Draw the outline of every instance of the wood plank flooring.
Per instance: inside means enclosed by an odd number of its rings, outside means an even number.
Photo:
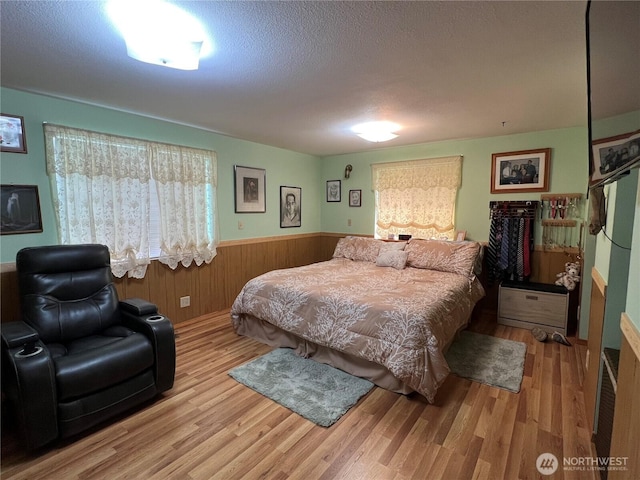
[[[471,324],[470,330],[525,342],[528,346],[522,390],[516,394],[449,375],[432,406],[418,395],[402,396],[376,387],[331,428],[319,427],[234,381],[226,371],[269,351],[268,347],[232,332],[228,312],[180,323],[177,327],[177,367],[175,387],[155,402],[71,441],[62,441],[33,455],[24,455],[8,431],[2,434],[1,478],[6,479],[238,479],[394,479],[596,479],[594,472],[563,470],[562,465],[553,476],[541,476],[534,465],[539,454],[552,453],[562,462],[563,457],[595,457],[586,420],[582,387],[585,346],[567,347],[553,342],[537,343],[526,330],[496,325],[494,318],[484,317]]]

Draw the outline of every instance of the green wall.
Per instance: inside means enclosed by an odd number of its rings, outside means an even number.
[[[464,155],[462,184],[457,201],[456,228],[466,230],[469,238],[482,241],[488,240],[489,216],[488,204],[490,200],[539,199],[539,194],[490,194],[491,153],[552,147],[550,192],[582,192],[586,190],[586,128],[579,127],[489,138],[446,141],[402,147],[383,148],[361,153],[320,158],[229,137],[198,129],[118,111],[9,89],[0,89],[2,112],[23,116],[25,120],[28,154],[3,153],[0,165],[0,176],[3,184],[38,184],[40,192],[44,232],[39,234],[8,235],[2,237],[0,262],[11,262],[20,247],[58,243],[49,183],[46,175],[42,123],[47,122],[109,133],[215,150],[218,155],[218,197],[221,241],[319,231],[362,234],[373,234],[374,210],[370,168],[371,163],[459,155]],[[267,172],[267,214],[238,214],[234,212],[233,165],[265,168]],[[279,229],[279,185],[302,186],[302,228]],[[325,181],[341,179],[343,200],[339,203],[326,203]],[[362,189],[362,207],[349,207],[347,198],[349,189]],[[344,167],[350,163],[354,167],[350,179],[344,179]],[[241,230],[237,227],[240,221],[245,227]]]
[[[371,189],[371,170],[370,165],[374,163],[463,155],[462,184],[458,195],[456,213],[456,229],[467,230],[468,239],[487,241],[489,233],[489,202],[495,200],[540,200],[540,193],[490,194],[490,178],[492,154],[497,153],[551,147],[550,193],[586,193],[588,172],[587,131],[585,126],[531,133],[476,139],[446,141],[402,147],[388,148],[354,154],[331,156],[323,159],[322,170],[322,181],[337,179],[342,179],[343,202],[339,203],[325,203],[322,212],[322,225],[325,232],[347,232],[357,234],[372,234],[374,221],[374,195]],[[362,207],[349,207],[346,199],[349,189],[362,189]],[[346,164],[352,164],[353,170],[349,179],[343,179]],[[537,239],[541,240],[541,229],[537,227]],[[351,218],[351,228],[347,225]]]
[[[633,322],[640,328],[640,272],[640,238],[638,221],[640,196],[638,196],[639,182],[639,170],[635,169],[627,176],[610,185],[605,186],[607,217],[604,230],[597,235],[595,244],[594,265],[607,284],[607,302],[605,308],[605,317],[603,329],[603,347],[620,348],[621,341],[620,314],[625,310]],[[627,114],[600,120],[594,122],[592,135],[594,140],[631,132],[640,129],[640,111],[634,111]]]
[[[0,104],[3,113],[24,116],[28,154],[2,153],[0,159],[0,179],[2,184],[38,184],[43,220],[43,233],[36,234],[3,235],[0,244],[0,262],[13,262],[17,251],[23,247],[58,243],[58,239],[49,183],[46,173],[42,122],[46,122],[108,133],[213,150],[218,154],[218,194],[220,233],[220,240],[232,240],[299,233],[317,232],[321,230],[321,204],[318,200],[323,192],[317,180],[321,176],[320,158],[229,137],[190,127],[99,107],[3,88],[0,91]],[[266,168],[266,214],[236,214],[234,206],[233,165]],[[279,225],[279,189],[280,185],[302,187],[302,227],[281,229]],[[243,230],[238,230],[238,222],[243,222]]]

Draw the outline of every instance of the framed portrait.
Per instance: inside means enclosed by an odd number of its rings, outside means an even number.
[[[465,240],[466,238],[466,230],[459,230],[456,232],[455,241],[456,241],[460,242]]]
[[[624,171],[632,164],[636,162],[640,159],[640,131],[637,131],[592,141],[592,163],[590,180],[590,184],[594,184],[615,174],[615,173]]]
[[[551,148],[498,153],[492,154],[491,189],[491,193],[543,192],[549,191],[549,180],[551,153]]]
[[[349,206],[352,207],[361,207],[361,194],[362,194],[361,190],[349,190]]]
[[[280,228],[301,227],[301,187],[280,186]]]
[[[26,139],[24,123],[24,117],[0,113],[0,151],[14,153],[27,153]]]
[[[1,217],[0,234],[14,234],[39,233],[43,231],[38,189],[37,185],[0,185],[0,195]]]
[[[235,180],[234,184],[235,198],[235,213],[266,213],[266,170],[255,168],[238,166],[234,166],[234,176]]]
[[[326,194],[327,202],[341,202],[341,180],[331,180],[326,182]]]

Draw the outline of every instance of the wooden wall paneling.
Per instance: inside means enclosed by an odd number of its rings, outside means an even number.
[[[623,333],[617,382],[617,388],[611,446],[610,457],[618,459],[627,458],[625,468],[620,470],[611,470],[608,477],[612,480],[617,480],[637,478],[640,468],[640,455],[638,455],[638,445],[640,445],[640,333],[633,325],[628,317],[624,313],[621,322],[621,326]]]
[[[600,357],[606,300],[606,285],[596,268],[592,268],[592,287],[590,301],[589,330],[587,349],[587,370],[585,374],[584,391],[586,413],[589,424],[590,431],[594,432],[594,425],[600,368]]]
[[[230,306],[235,299],[247,280],[243,275],[242,249],[238,246],[235,246],[225,249],[225,277],[224,281],[225,303]]]

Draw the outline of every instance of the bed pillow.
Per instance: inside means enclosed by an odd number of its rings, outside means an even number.
[[[404,269],[407,261],[408,256],[408,252],[401,250],[397,250],[389,249],[384,251],[381,250],[376,260],[376,265],[384,267],[392,267],[400,270]]]
[[[382,243],[384,243],[380,240],[366,237],[360,237],[348,236],[339,240],[334,251],[333,258],[345,258],[357,261],[366,261],[375,263]]]
[[[380,249],[380,253],[384,251],[396,251],[400,250],[400,251],[405,249],[407,242],[405,241],[381,241]]]
[[[420,268],[455,273],[468,276],[473,278],[477,259],[481,250],[481,245],[476,242],[454,242],[435,240],[429,240],[411,239],[405,249],[408,254],[407,265],[416,268]]]

